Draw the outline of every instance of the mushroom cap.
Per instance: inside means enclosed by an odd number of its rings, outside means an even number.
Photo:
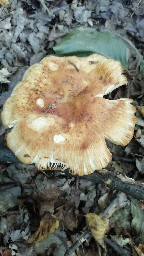
[[[10,98],[5,102],[2,113],[2,122],[4,126],[12,128],[6,138],[8,146],[21,161],[26,164],[30,164],[34,163],[39,169],[47,169],[52,162],[55,167],[60,163],[71,169],[74,174],[85,175],[101,169],[107,166],[111,159],[111,154],[106,144],[105,139],[109,140],[116,144],[123,146],[127,145],[133,137],[134,128],[136,120],[135,114],[135,107],[131,104],[132,100],[125,98],[117,100],[109,100],[102,97],[115,89],[127,83],[126,77],[122,74],[123,72],[120,62],[109,59],[97,54],[92,55],[84,58],[72,56],[73,57],[59,57],[53,56],[45,57],[40,63],[32,65],[26,72],[22,80],[13,90]]]

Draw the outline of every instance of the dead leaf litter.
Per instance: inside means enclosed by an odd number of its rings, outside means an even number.
[[[119,245],[122,250],[132,251],[143,256],[144,232],[144,209],[143,202],[111,188],[111,181],[104,184],[98,184],[86,179],[69,175],[69,169],[66,174],[62,172],[45,171],[38,171],[34,165],[25,165],[19,162],[13,162],[0,161],[0,256],[49,256],[64,256],[70,247],[73,256],[78,255],[98,255],[115,256],[118,252],[115,245]],[[134,1],[128,0],[113,1],[107,0],[88,1],[74,0],[69,1],[61,0],[56,1],[44,0],[33,1],[3,0],[0,4],[0,114],[4,103],[11,93],[14,87],[21,79],[26,69],[30,66],[38,62],[45,56],[54,54],[53,48],[57,41],[73,29],[80,28],[93,28],[101,31],[105,30],[114,32],[131,41],[142,56],[144,52],[144,2],[138,0]],[[125,72],[129,82],[128,87],[124,86],[118,89],[107,96],[109,99],[132,98],[137,111],[137,122],[132,141],[124,148],[107,141],[113,158],[111,163],[107,166],[107,170],[129,184],[137,184],[143,188],[144,158],[144,91],[143,86],[144,68],[142,64],[137,71],[132,69]],[[98,230],[93,229],[95,239],[91,236],[79,243],[77,238],[89,230],[84,217],[94,213],[95,218],[100,218]],[[0,157],[4,160],[2,153],[5,146],[5,136],[8,130],[3,127],[0,120]],[[127,53],[128,59],[131,54]],[[107,243],[110,239],[111,245]],[[77,242],[78,246],[73,246]]]

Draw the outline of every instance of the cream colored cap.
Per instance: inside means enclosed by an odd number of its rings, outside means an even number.
[[[57,57],[53,56],[45,57],[40,63],[32,65],[26,72],[22,80],[14,89],[10,98],[5,102],[2,113],[2,123],[7,127],[12,127],[11,131],[7,134],[7,145],[22,162],[28,164],[34,163],[39,168],[47,169],[51,163],[61,163],[70,168],[74,174],[83,175],[88,174],[101,169],[107,166],[111,159],[111,154],[104,139],[108,139],[116,144],[124,146],[128,144],[133,136],[135,121],[135,108],[131,103],[132,99],[108,100],[102,97],[122,85],[127,83],[126,77],[122,74],[123,72],[120,62],[109,59],[97,54],[94,54],[86,58],[74,57]]]

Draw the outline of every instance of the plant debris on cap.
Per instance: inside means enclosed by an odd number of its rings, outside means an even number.
[[[109,140],[116,144],[123,146],[127,145],[133,137],[135,122],[135,107],[131,104],[132,100],[125,98],[117,100],[109,100],[102,97],[115,89],[127,83],[126,77],[122,74],[123,72],[120,62],[109,59],[97,54],[94,54],[88,57],[57,57],[53,56],[45,57],[40,63],[32,65],[26,72],[21,82],[16,86],[4,105],[2,113],[2,122],[4,126],[12,128],[6,138],[8,146],[21,161],[26,164],[30,164],[34,163],[39,169],[47,169],[51,163],[57,164],[61,163],[70,168],[74,174],[83,175],[88,174],[101,169],[107,166],[111,159],[111,153],[107,147],[105,139]]]

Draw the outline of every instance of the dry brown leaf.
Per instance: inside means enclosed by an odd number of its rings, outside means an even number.
[[[136,246],[135,249],[138,254],[138,256],[144,256],[144,244],[139,244],[137,248]]]
[[[57,220],[55,216],[48,213],[47,213],[40,222],[40,225],[38,229],[35,233],[31,235],[27,242],[30,243],[36,243],[40,242],[44,240],[57,229],[58,229],[59,225],[59,221]]]
[[[75,211],[74,207],[71,202],[68,202],[63,205],[62,205],[59,207],[57,212],[56,215],[60,221],[60,222],[64,228],[72,231],[76,228],[77,228],[78,218],[78,217]]]
[[[104,238],[105,234],[108,229],[108,221],[104,219],[98,215],[97,215],[93,213],[90,213],[86,215],[86,217],[87,223],[90,229],[93,236],[98,243],[104,248],[105,248],[104,243]]]
[[[137,106],[137,108],[142,117],[144,118],[144,106]]]
[[[0,0],[0,5],[2,5],[4,7],[10,7],[11,5],[9,1],[7,0]]]
[[[1,255],[6,256],[12,256],[12,251],[9,249],[7,249],[1,253],[4,253]]]

